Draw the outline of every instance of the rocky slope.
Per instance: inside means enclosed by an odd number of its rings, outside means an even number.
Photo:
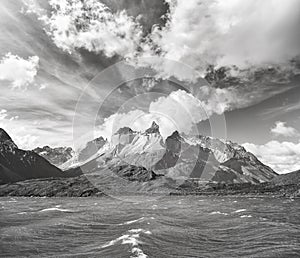
[[[142,167],[138,167],[131,165],[125,165],[108,168],[103,168],[99,170],[96,168],[86,175],[82,175],[75,177],[64,178],[60,177],[56,178],[44,178],[28,180],[0,185],[0,196],[35,196],[60,197],[64,196],[73,197],[99,196],[106,195],[111,195],[138,194],[153,192],[157,191],[161,186],[158,175]]]
[[[96,153],[97,153],[97,151],[103,147],[107,142],[104,138],[100,136],[100,137],[97,138],[93,140],[88,142],[85,147],[78,152],[77,158],[79,161],[83,161],[87,159]]]
[[[83,176],[72,178],[57,178],[35,179],[18,182],[2,185],[0,185],[0,196],[22,196],[29,197],[33,196],[38,197],[79,197],[96,196],[100,196],[104,195],[101,191],[92,184],[87,178]]]
[[[61,170],[33,151],[27,151],[19,149],[7,133],[2,129],[0,129],[0,184],[12,182],[21,181],[29,179],[39,178],[62,177],[66,177],[79,175],[79,173],[69,174],[71,173],[61,171]]]
[[[74,153],[74,152],[71,147],[60,147],[52,148],[48,146],[43,146],[45,147],[38,147],[33,150],[33,151],[47,160],[52,164],[59,167],[61,165],[66,162],[73,157]]]

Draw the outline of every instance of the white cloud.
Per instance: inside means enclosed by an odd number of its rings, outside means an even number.
[[[26,86],[34,81],[34,79],[37,74],[38,65],[39,61],[39,57],[37,56],[32,56],[27,59],[27,60],[20,57],[16,55],[12,55],[11,53],[7,53],[0,61],[0,80],[7,80],[12,82],[12,86],[16,88],[26,87]]]
[[[242,68],[248,67],[254,65],[261,65],[285,62],[294,57],[300,54],[300,36],[298,26],[300,22],[300,4],[298,0],[292,0],[284,3],[280,0],[271,0],[267,1],[249,0],[242,1],[230,0],[218,0],[214,1],[208,0],[192,0],[187,2],[184,0],[167,0],[170,6],[169,19],[164,29],[155,31],[152,36],[155,43],[160,46],[166,57],[189,65],[201,72],[205,70],[208,64],[215,64],[218,66],[228,66],[235,65]]]
[[[299,132],[294,128],[286,125],[286,122],[277,121],[275,124],[275,126],[271,128],[271,133],[275,135],[276,136],[280,136],[289,137],[298,136],[299,134]]]
[[[208,119],[214,114],[220,115],[229,110],[236,104],[236,97],[234,89],[215,89],[207,86],[203,86],[198,89],[197,98],[183,90],[178,90],[173,92],[166,96],[157,99],[150,103],[148,113],[140,110],[134,110],[127,113],[121,113],[114,114],[104,120],[104,123],[99,128],[97,134],[108,138],[120,128],[127,126],[134,130],[143,131],[149,127],[154,120],[158,125],[159,123],[161,135],[165,138],[172,134],[176,130],[180,132],[190,133],[196,123]]]
[[[47,25],[46,30],[53,40],[56,45],[66,51],[72,52],[77,48],[84,48],[90,51],[97,52],[103,52],[106,56],[111,57],[117,54],[125,58],[134,58],[138,47],[140,46],[143,34],[142,29],[138,22],[132,17],[127,15],[124,10],[113,14],[110,9],[104,4],[96,0],[90,0],[82,1],[78,0],[72,1],[62,0],[64,1],[50,0],[49,3],[53,10],[50,17],[44,16],[41,19],[45,21]]]
[[[4,120],[7,116],[7,110],[3,109],[1,109],[0,112],[0,121]]]
[[[264,164],[268,165],[277,172],[281,174],[282,173],[286,173],[298,170],[300,169],[300,142],[296,143],[290,142],[285,142],[271,141],[263,145],[256,145],[251,143],[247,143],[243,144],[247,151],[251,152],[259,158]]]
[[[110,139],[113,134],[123,127],[129,127],[133,130],[142,132],[149,128],[154,120],[158,125],[159,123],[161,135],[165,138],[169,136],[173,132],[178,129],[176,123],[169,117],[164,114],[155,112],[146,112],[139,110],[134,110],[127,113],[117,113],[112,115],[105,119],[103,124],[97,128],[96,135],[100,135],[106,138]]]
[[[2,122],[3,124],[6,121],[11,121],[15,120],[19,118],[18,116],[10,116],[10,119],[7,111],[8,110],[2,109],[0,111],[0,127]]]
[[[19,148],[30,149],[32,149],[30,148],[37,145],[37,143],[38,137],[31,134],[28,132],[32,131],[30,127],[25,125],[20,121],[18,116],[10,116],[7,110],[3,109],[1,110],[0,111],[0,128],[2,128],[7,131],[7,132],[12,138]]]
[[[45,23],[47,32],[58,47],[71,53],[77,48],[83,48],[95,52],[102,52],[108,57],[118,55],[136,66],[150,66],[155,69],[161,77],[176,76],[179,80],[195,81],[195,73],[191,74],[189,69],[184,69],[184,65],[190,66],[200,72],[199,76],[205,72],[207,65],[226,66],[236,65],[240,68],[249,68],[253,66],[265,66],[287,63],[290,59],[300,55],[300,36],[299,32],[300,14],[300,4],[298,0],[290,0],[286,2],[279,0],[246,0],[242,1],[232,0],[189,0],[165,0],[170,6],[165,27],[160,28],[154,25],[151,33],[145,34],[138,18],[130,17],[125,10],[113,13],[106,5],[96,0],[88,0],[84,1],[50,0],[49,3],[52,9],[50,16],[37,5],[33,8],[33,3],[29,0],[25,0],[30,13],[35,12],[41,21]],[[158,57],[147,61],[142,61],[136,58],[151,56]],[[177,61],[178,65],[169,62],[168,59]]]

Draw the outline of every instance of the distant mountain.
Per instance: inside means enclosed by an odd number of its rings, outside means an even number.
[[[80,150],[77,157],[79,161],[85,160],[92,156],[93,155],[107,143],[107,140],[106,140],[101,136],[93,140],[88,142],[84,148]]]
[[[4,130],[0,128],[0,184],[8,183],[13,182],[20,181],[28,179],[40,178],[61,177],[66,177],[71,176],[67,173],[65,173],[55,166],[51,164],[44,158],[39,155],[33,151],[27,151],[19,149],[8,134]]]
[[[299,184],[300,186],[300,170],[292,172],[285,174],[281,174],[274,178],[271,182],[277,185],[286,185]]]
[[[43,146],[45,147],[38,147],[33,150],[33,151],[49,161],[52,164],[56,166],[59,166],[66,162],[74,156],[74,152],[71,147],[60,147],[52,148],[48,146]]]
[[[192,178],[199,181],[208,182],[241,183],[257,183],[268,182],[278,175],[269,167],[260,162],[253,154],[248,152],[241,146],[235,143],[204,136],[195,136],[181,135],[177,131],[168,137],[165,141],[161,135],[157,124],[154,121],[150,127],[144,132],[137,132],[127,127],[119,129],[112,137],[110,142],[103,145],[88,161],[94,160],[94,164],[98,167],[105,166],[121,166],[125,164],[144,167],[149,170],[153,170],[156,174],[163,174],[167,177],[183,180]]]

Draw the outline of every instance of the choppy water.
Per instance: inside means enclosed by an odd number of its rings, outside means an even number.
[[[141,203],[141,197],[134,202],[117,201],[105,198],[0,198],[0,256],[5,257],[131,257],[280,257],[299,257],[300,251],[300,200],[260,198],[189,197],[166,197],[159,199],[144,198]]]

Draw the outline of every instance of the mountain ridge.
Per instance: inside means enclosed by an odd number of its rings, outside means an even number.
[[[128,127],[121,128],[112,136],[111,141],[104,145],[104,149],[100,149],[94,154],[93,158],[99,167],[107,165],[111,166],[128,165],[142,166],[157,173],[173,178],[181,179],[195,178],[201,181],[213,181],[229,183],[260,183],[272,180],[277,174],[272,169],[261,162],[251,153],[246,151],[242,146],[230,141],[224,141],[214,138],[200,135],[196,136],[181,135],[177,130],[164,140],[159,132],[159,127],[154,120],[152,125],[143,132],[137,132]]]

